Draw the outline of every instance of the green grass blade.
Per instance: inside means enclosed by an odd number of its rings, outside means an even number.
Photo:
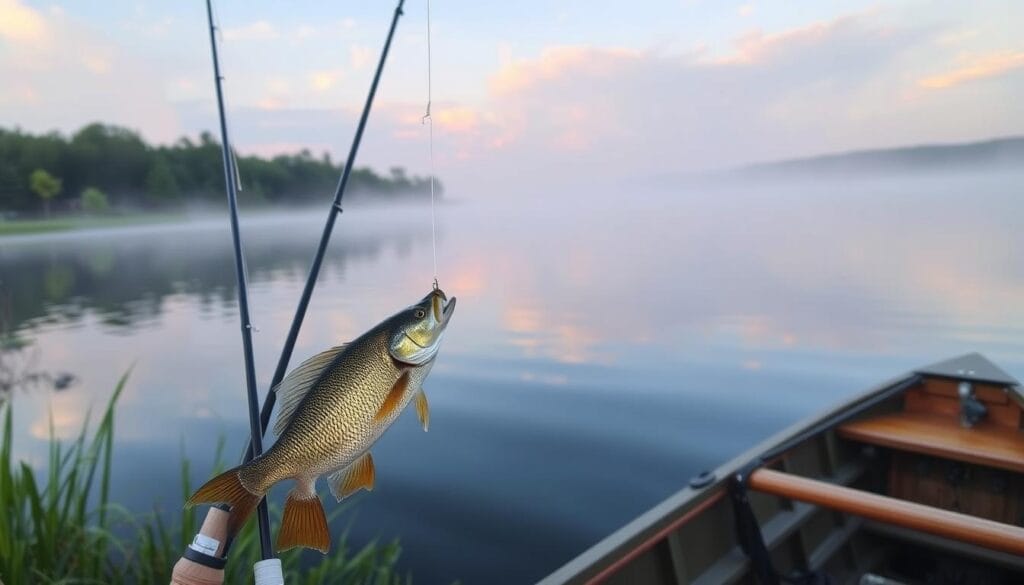
[[[63,444],[57,437],[51,416],[46,469],[38,474],[29,463],[16,460],[13,451],[13,406],[5,403],[0,434],[0,578],[7,585],[22,583],[59,584],[102,584],[168,583],[171,569],[198,528],[194,510],[169,516],[178,520],[170,524],[157,510],[141,516],[110,501],[116,405],[129,377],[127,372],[119,381],[96,428],[89,432],[89,415],[75,439]],[[380,545],[372,541],[352,555],[345,532],[336,539],[332,553],[312,565],[303,563],[303,552],[292,551],[281,556],[288,582],[294,585],[319,585],[360,583],[390,585],[404,582],[394,571],[400,550],[396,543]],[[255,522],[249,522],[232,545],[225,583],[251,583],[252,566],[260,557]],[[182,445],[179,483],[183,500],[191,494],[191,464]],[[215,465],[223,469],[224,436],[217,441]],[[334,520],[350,506],[336,506],[328,517]],[[269,509],[274,520],[280,519],[280,508],[272,503]]]

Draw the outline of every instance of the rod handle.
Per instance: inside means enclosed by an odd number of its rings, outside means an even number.
[[[209,509],[201,528],[186,554],[197,559],[203,555],[214,559],[218,559],[223,550],[227,534],[227,522],[229,515],[227,511],[215,507]],[[224,581],[224,571],[223,566],[217,568],[184,556],[177,561],[172,571],[171,585],[222,585]]]

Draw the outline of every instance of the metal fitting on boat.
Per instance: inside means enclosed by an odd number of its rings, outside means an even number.
[[[973,385],[967,381],[961,381],[958,387],[958,393],[960,401],[961,426],[969,428],[972,427],[987,415],[987,407],[979,400],[975,397]]]

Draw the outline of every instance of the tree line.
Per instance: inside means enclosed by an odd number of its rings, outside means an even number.
[[[67,137],[57,132],[38,135],[0,128],[0,212],[7,214],[49,214],[49,210],[99,212],[111,207],[140,210],[171,209],[195,201],[219,204],[224,200],[224,178],[220,143],[208,132],[201,133],[196,141],[184,136],[171,145],[152,146],[146,143],[137,132],[118,126],[93,122]],[[238,156],[238,169],[243,189],[239,196],[252,202],[288,205],[322,200],[333,192],[342,168],[325,153],[318,157],[305,148],[296,154],[283,154],[272,157]],[[402,167],[392,167],[385,176],[367,167],[357,168],[351,173],[349,191],[357,199],[393,199],[429,193],[429,177],[409,176]]]

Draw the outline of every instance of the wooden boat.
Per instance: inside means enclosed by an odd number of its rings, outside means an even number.
[[[687,486],[545,578],[541,583],[718,584],[857,584],[861,585],[930,584],[1024,584],[1024,403],[1019,382],[979,354],[970,354],[925,367],[885,383],[823,415],[793,426],[716,470],[699,475]]]

